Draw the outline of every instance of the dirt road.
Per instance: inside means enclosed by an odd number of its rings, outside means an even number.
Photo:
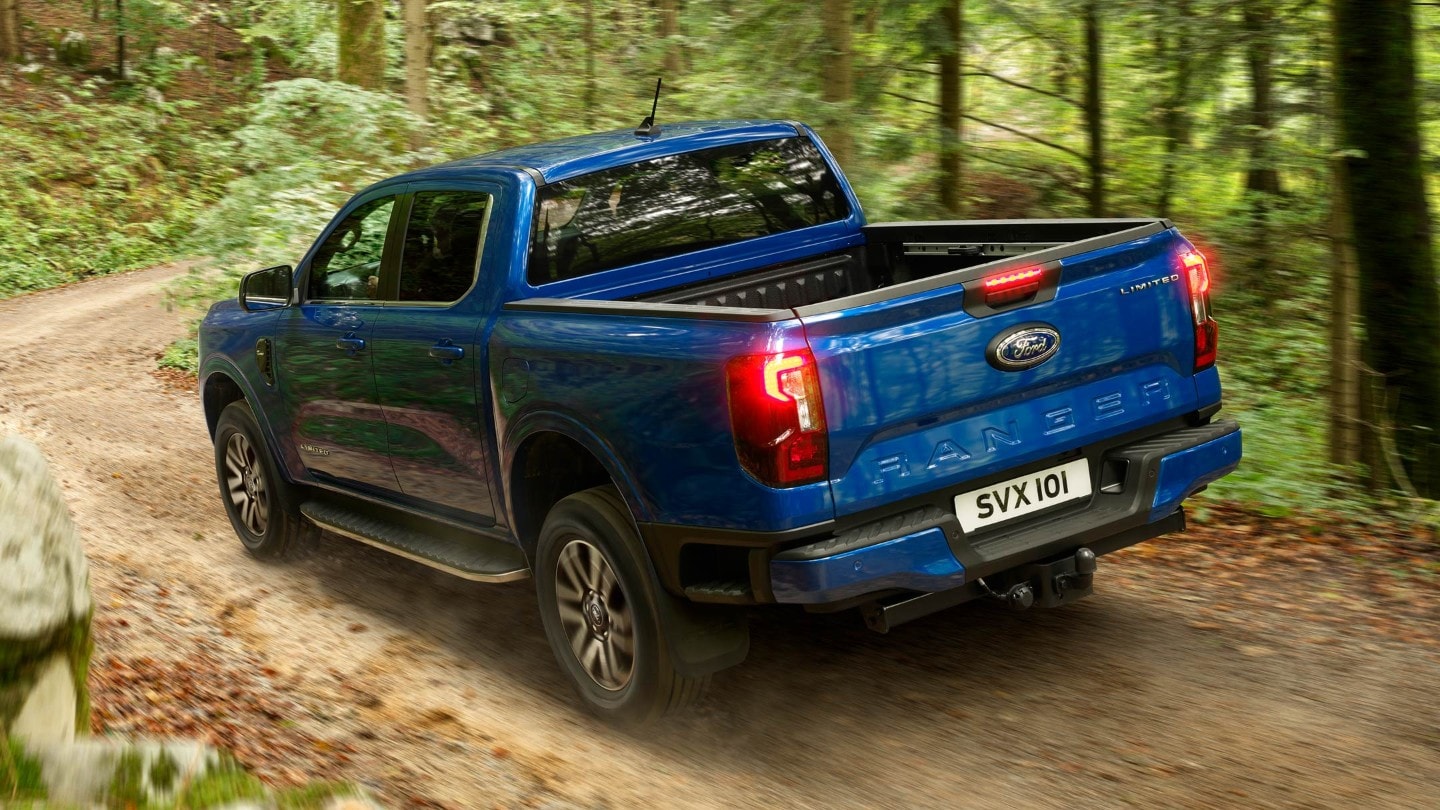
[[[756,616],[750,661],[720,676],[697,713],[637,737],[620,735],[578,712],[542,638],[531,583],[491,586],[465,583],[341,539],[327,538],[319,557],[289,566],[263,565],[244,555],[221,510],[200,403],[154,376],[154,356],[183,330],[183,315],[165,310],[159,289],[179,270],[159,268],[0,302],[0,433],[16,431],[40,443],[61,479],[89,550],[97,602],[96,709],[108,728],[217,735],[271,779],[342,778],[368,783],[396,806],[813,807],[1440,806],[1440,659],[1433,577],[1417,580],[1374,570],[1339,546],[1273,536],[1252,524],[1244,543],[1204,527],[1190,539],[1164,540],[1102,560],[1095,597],[1060,611],[1016,614],[979,604],[928,618],[883,637],[868,633],[854,616],[813,617],[777,610]],[[1240,558],[1216,561],[1207,537]]]

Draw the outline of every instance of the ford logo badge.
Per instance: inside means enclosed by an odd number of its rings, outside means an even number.
[[[987,360],[994,367],[1003,371],[1021,371],[1037,367],[1055,355],[1060,345],[1060,334],[1053,326],[1041,323],[1026,323],[1004,331],[991,340],[986,351]]]

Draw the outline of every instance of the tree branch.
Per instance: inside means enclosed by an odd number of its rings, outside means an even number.
[[[1083,104],[1067,96],[1027,84],[972,66],[967,66],[970,70],[964,75],[988,77],[1007,85],[1057,99],[1079,109],[1083,109]]]
[[[967,155],[984,162],[1019,170],[1042,174],[1052,178],[1066,191],[1079,197],[1085,197],[1087,192],[1085,188],[1076,184],[1056,171],[1038,167],[1012,163],[1000,160],[983,154],[981,149],[969,149]]]
[[[1068,147],[1039,137],[1015,128],[989,121],[970,114],[962,114],[962,117],[983,125],[1002,130],[1039,144],[1068,154],[1082,161],[1088,161],[1087,157],[1079,151]]]
[[[881,91],[886,95],[914,103],[926,105],[934,107],[940,107],[938,103],[922,99],[915,98],[890,91]]]

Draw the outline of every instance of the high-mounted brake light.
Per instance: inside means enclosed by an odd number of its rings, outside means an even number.
[[[987,306],[994,308],[1032,297],[1038,292],[1044,276],[1044,270],[1041,266],[1022,270],[1007,272],[985,278],[983,282],[984,299]]]
[[[764,484],[775,487],[788,487],[825,480],[828,475],[828,436],[816,362],[808,348],[793,352],[735,357],[728,363],[727,372],[732,427],[737,454],[742,466]]]
[[[1217,358],[1218,324],[1212,316],[1210,297],[1211,279],[1206,261],[1200,252],[1192,249],[1180,253],[1179,260],[1190,291],[1192,312],[1194,324],[1194,346],[1195,352],[1194,371],[1198,372],[1213,366]]]

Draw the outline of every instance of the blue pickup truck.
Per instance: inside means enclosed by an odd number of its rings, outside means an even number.
[[[711,674],[742,661],[748,650],[748,606],[784,604],[821,612],[855,608],[876,631],[979,597],[1019,607],[1054,607],[1091,594],[1097,556],[1185,527],[1181,501],[1236,467],[1242,451],[1238,424],[1223,419],[1206,259],[1166,220],[1153,218],[867,223],[854,193],[816,133],[800,123],[758,120],[687,123],[532,144],[415,171],[373,185],[345,204],[300,262],[246,275],[237,300],[214,304],[201,326],[201,392],[224,506],[246,550],[261,558],[287,557],[313,547],[322,528],[471,580],[499,583],[534,576],[545,634],[586,706],[617,723],[641,724],[695,700]]]

